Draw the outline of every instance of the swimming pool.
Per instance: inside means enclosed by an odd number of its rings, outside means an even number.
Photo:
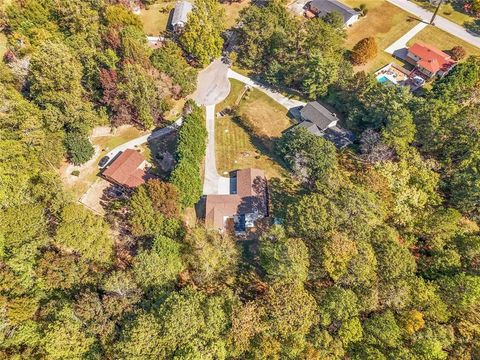
[[[377,81],[380,83],[384,83],[390,81],[385,75],[383,75],[379,77],[378,76]]]

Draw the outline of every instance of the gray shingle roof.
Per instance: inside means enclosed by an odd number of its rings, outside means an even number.
[[[172,18],[171,24],[174,27],[178,25],[185,25],[187,21],[188,17],[188,14],[192,11],[192,7],[193,7],[191,3],[187,1],[181,0],[176,3]]]
[[[345,23],[352,17],[360,13],[356,11],[342,3],[336,0],[312,0],[310,4],[310,8],[315,12],[319,12],[319,16],[321,17],[331,12],[336,12],[340,13],[343,17]]]
[[[336,122],[338,119],[333,113],[316,101],[307,103],[300,111],[302,119],[305,121],[309,121],[314,124],[318,126],[320,130],[324,130],[330,126],[332,122]]]

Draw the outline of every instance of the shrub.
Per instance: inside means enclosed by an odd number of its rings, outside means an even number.
[[[68,159],[75,165],[79,165],[84,163],[90,159],[94,153],[94,149],[90,142],[86,136],[77,132],[67,132],[65,139],[65,145],[67,152]]]
[[[171,175],[170,180],[176,187],[179,191],[180,197],[180,202],[183,208],[190,207],[194,205],[200,198],[202,194],[202,183],[200,173],[200,165],[205,155],[206,142],[208,133],[205,127],[205,119],[201,108],[195,105],[193,101],[188,101],[185,107],[191,111],[184,116],[184,121],[179,133],[176,152],[177,165]]]
[[[463,59],[466,55],[466,51],[462,46],[458,46],[458,45],[451,49],[451,55],[454,60],[458,61]]]
[[[352,64],[357,65],[365,64],[368,61],[373,58],[377,55],[378,49],[375,38],[371,37],[360,40],[354,47],[351,56],[351,60]]]
[[[71,175],[74,176],[78,177],[80,175],[80,171],[79,170],[75,170],[71,172]]]

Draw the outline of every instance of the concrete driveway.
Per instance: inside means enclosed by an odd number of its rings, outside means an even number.
[[[112,159],[120,153],[128,149],[132,149],[149,141],[168,134],[174,130],[178,129],[181,125],[183,121],[183,118],[180,118],[170,125],[163,128],[157,130],[149,134],[136,138],[116,147],[109,152],[106,156]]]
[[[239,80],[245,84],[258,89],[266,94],[288,110],[300,107],[305,105],[305,103],[285,96],[232,70],[226,65],[219,60],[216,60],[199,74],[197,87],[197,91],[194,93],[193,98],[199,105],[204,105],[206,110],[206,126],[208,134],[205,162],[205,169],[203,190],[203,194],[207,195],[214,194],[230,194],[230,179],[219,175],[216,166],[215,139],[215,105],[225,99],[228,95],[230,91],[230,83],[229,78]]]
[[[208,133],[208,137],[205,161],[205,169],[203,189],[203,194],[207,195],[216,194],[230,194],[230,179],[219,175],[216,166],[215,139],[215,105],[206,105],[206,125]]]
[[[227,78],[228,66],[218,59],[211,63],[208,67],[199,73],[197,80],[197,88],[192,97],[199,105],[213,105],[218,103],[227,97],[230,91],[230,83]]]
[[[388,53],[396,56],[401,59],[405,59],[407,55],[408,51],[407,44],[413,37],[426,27],[429,25],[424,22],[419,22],[417,25],[388,47],[384,50]]]

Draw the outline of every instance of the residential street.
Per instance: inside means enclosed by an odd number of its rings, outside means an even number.
[[[452,22],[438,15],[435,20],[435,25],[439,28],[469,43],[475,46],[480,48],[480,37],[474,35],[469,32],[463,27]],[[433,13],[407,0],[386,0],[394,5],[417,16],[423,21],[429,23],[433,14]]]

